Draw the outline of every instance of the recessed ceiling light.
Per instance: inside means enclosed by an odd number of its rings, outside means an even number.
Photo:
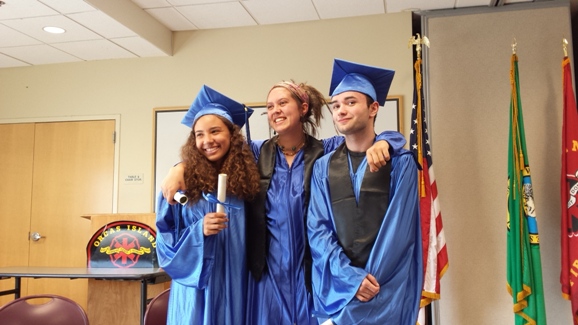
[[[64,33],[67,31],[62,28],[58,27],[46,26],[48,27],[44,27],[43,30],[49,33],[58,34]]]

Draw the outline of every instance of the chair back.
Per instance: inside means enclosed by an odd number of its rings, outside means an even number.
[[[165,290],[153,298],[148,305],[145,313],[144,320],[144,325],[167,325],[167,317],[168,305],[170,293],[170,288]]]
[[[42,294],[36,295],[25,296],[14,300],[0,307],[0,323],[4,325],[29,325],[33,324],[52,325],[60,325],[64,324],[71,325],[89,325],[88,318],[83,308],[76,302],[68,298],[56,295],[48,294]]]

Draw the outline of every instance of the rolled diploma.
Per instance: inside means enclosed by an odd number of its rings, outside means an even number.
[[[182,193],[180,192],[176,192],[174,195],[174,200],[178,202],[182,205],[184,205],[188,202],[188,198]]]
[[[225,202],[226,198],[227,174],[219,174],[218,177],[217,198],[220,202]],[[217,204],[217,212],[225,212],[225,208],[222,204]]]

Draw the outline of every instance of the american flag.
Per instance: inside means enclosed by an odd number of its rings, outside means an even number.
[[[448,257],[439,204],[436,180],[434,175],[432,157],[427,129],[422,83],[421,68],[421,58],[417,58],[414,67],[415,71],[414,88],[410,141],[411,149],[423,169],[419,171],[418,184],[420,199],[420,213],[423,249],[424,283],[420,308],[419,324],[425,324],[425,307],[430,304],[432,300],[440,299],[440,280],[449,266]]]

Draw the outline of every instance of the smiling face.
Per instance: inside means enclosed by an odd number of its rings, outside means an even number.
[[[229,128],[221,118],[215,115],[209,114],[198,118],[194,125],[194,130],[196,145],[197,148],[210,162],[221,163],[228,152],[231,144],[231,134]]]
[[[276,87],[271,90],[267,98],[267,109],[269,124],[280,135],[290,132],[302,132],[302,127],[301,116],[305,114],[307,110],[307,104],[299,104],[297,100],[293,97],[291,92],[287,89],[282,87]]]
[[[334,123],[340,133],[345,135],[358,133],[373,127],[373,121],[379,107],[378,102],[373,102],[369,106],[365,95],[359,92],[353,91],[347,91],[332,97],[330,105]]]

